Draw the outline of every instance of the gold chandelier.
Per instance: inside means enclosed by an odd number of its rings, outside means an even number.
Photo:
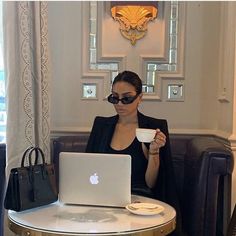
[[[136,41],[144,37],[147,31],[147,23],[152,20],[154,20],[157,16],[158,9],[157,6],[157,1],[145,1],[141,2],[137,1],[112,1],[111,4],[111,10],[112,16],[115,20],[119,22],[120,26],[120,30],[122,35],[129,40],[130,40],[132,45],[135,45]]]

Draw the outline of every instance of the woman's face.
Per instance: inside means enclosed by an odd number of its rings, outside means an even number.
[[[113,85],[112,90],[112,94],[113,96],[118,98],[121,99],[125,97],[134,97],[137,93],[134,86],[126,82],[120,81],[122,82],[117,82],[114,84]],[[140,94],[132,103],[128,104],[124,104],[120,101],[119,100],[118,104],[114,104],[115,109],[117,113],[121,116],[128,116],[137,113],[137,109],[140,102],[141,102],[142,94]]]

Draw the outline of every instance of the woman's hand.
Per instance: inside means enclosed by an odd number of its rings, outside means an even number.
[[[159,149],[165,145],[166,143],[166,137],[164,133],[159,130],[161,129],[156,129],[156,134],[153,141],[150,144],[149,150],[148,153],[148,164],[147,169],[145,175],[145,179],[148,186],[148,187],[153,188],[155,185],[159,170],[160,163],[159,154]]]
[[[161,129],[157,129],[156,132],[156,134],[153,141],[150,143],[149,152],[150,153],[159,153],[159,149],[165,145],[166,141],[166,137],[164,133],[159,130]]]

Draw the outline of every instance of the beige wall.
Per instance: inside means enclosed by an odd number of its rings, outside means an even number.
[[[232,151],[236,151],[236,120],[235,109],[236,97],[234,88],[236,79],[235,46],[235,28],[236,2],[194,2],[184,2],[186,17],[184,28],[184,61],[183,66],[184,102],[169,102],[164,99],[160,101],[154,100],[144,100],[140,108],[142,112],[152,116],[167,119],[171,133],[208,133],[217,135],[230,140]],[[52,132],[89,130],[96,115],[108,116],[114,114],[113,107],[104,100],[104,72],[98,80],[98,100],[81,100],[81,85],[85,71],[86,59],[84,55],[84,36],[88,29],[83,28],[86,13],[82,7],[83,2],[57,2],[51,1],[49,5],[49,30],[52,60],[52,79],[51,118]],[[148,36],[144,38],[133,48],[122,37],[118,32],[117,23],[110,19],[106,11],[104,24],[100,25],[100,37],[102,37],[101,52],[118,54],[114,49],[120,49],[121,57],[129,54],[122,63],[123,69],[132,69],[142,74],[142,66],[137,58],[140,54],[140,49],[145,54],[152,54],[153,44],[149,41],[158,37],[155,30],[148,30]],[[164,95],[166,92],[167,80],[163,80],[161,85]],[[236,202],[235,189],[233,188],[233,202]],[[235,186],[236,177],[234,173],[232,186]],[[89,75],[87,81],[94,81],[94,77],[90,79]],[[102,28],[106,24],[106,29]]]
[[[219,74],[218,70],[219,64],[219,43],[220,3],[212,2],[208,3],[202,2],[188,2],[186,9],[185,43],[184,47],[185,51],[184,77],[185,91],[185,100],[181,102],[155,101],[144,101],[140,109],[147,114],[156,117],[162,117],[168,119],[170,128],[175,129],[179,131],[187,129],[217,129],[217,119],[215,114],[217,111],[217,94]],[[83,55],[81,47],[81,41],[83,36],[82,25],[81,2],[49,2],[49,29],[51,47],[53,72],[52,77],[52,126],[54,130],[66,129],[68,127],[79,129],[89,128],[95,115],[110,115],[114,113],[113,107],[105,101],[101,99],[97,101],[81,101],[81,80],[82,73],[81,62],[83,59]],[[139,57],[137,47],[141,47],[149,53],[152,46],[148,49],[149,39],[147,36],[137,43],[136,47],[131,48],[127,46],[126,50],[134,51],[134,54]],[[132,69],[136,68],[132,59],[128,57],[126,65],[126,69]],[[100,93],[104,90],[102,81],[98,79],[99,85],[98,89]],[[120,39],[121,49],[123,46],[124,40],[121,35],[117,34]],[[105,49],[111,47],[111,39],[107,37],[109,44]],[[116,25],[113,21],[113,32]],[[119,48],[117,44],[112,47]],[[150,31],[149,34],[156,34]],[[165,90],[165,80],[163,86]],[[124,42],[129,45],[128,41]]]

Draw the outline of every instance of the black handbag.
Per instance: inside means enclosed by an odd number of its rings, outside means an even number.
[[[45,163],[45,159],[44,155],[42,151],[39,147],[30,147],[24,152],[21,163],[21,167],[11,169],[4,202],[4,208],[16,211],[21,211],[49,204],[57,201],[58,197],[58,193],[56,185],[56,178],[53,164],[49,164]],[[29,166],[25,166],[25,161],[28,156]],[[34,164],[32,164],[32,155],[35,159]],[[42,160],[42,164],[39,164],[39,156]]]

